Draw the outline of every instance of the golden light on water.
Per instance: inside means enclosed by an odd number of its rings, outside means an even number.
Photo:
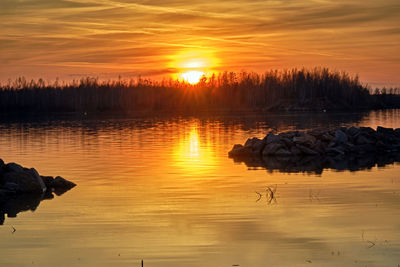
[[[198,130],[197,126],[191,126],[191,130],[187,132],[179,142],[176,147],[174,153],[174,160],[176,165],[182,169],[186,169],[188,173],[195,174],[197,169],[210,169],[215,163],[215,156],[212,152],[212,149],[209,143],[205,140],[201,140]]]

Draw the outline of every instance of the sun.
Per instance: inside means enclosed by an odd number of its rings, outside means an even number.
[[[206,74],[202,71],[192,70],[190,71],[184,72],[179,75],[183,78],[182,79],[191,84],[195,84],[199,82],[203,75],[205,75]]]
[[[190,84],[196,84],[204,77],[208,77],[212,72],[213,74],[215,70],[219,65],[219,61],[215,54],[216,53],[215,49],[188,49],[180,51],[176,54],[170,56],[168,59],[169,60],[168,67],[177,71],[171,75],[172,77],[179,80],[182,80]]]

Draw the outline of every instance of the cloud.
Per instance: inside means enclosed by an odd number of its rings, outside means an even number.
[[[217,68],[263,71],[265,67],[290,67],[322,65],[357,73],[364,79],[378,81],[388,77],[384,72],[390,72],[392,81],[400,82],[400,63],[394,55],[399,52],[400,36],[399,20],[400,4],[397,0],[374,1],[370,0],[338,1],[325,0],[313,1],[252,1],[226,0],[220,1],[200,0],[143,0],[139,1],[123,0],[3,0],[0,12],[0,27],[2,31],[0,38],[0,62],[9,65],[12,73],[2,69],[0,79],[6,79],[19,69],[29,72],[29,63],[33,74],[39,64],[53,65],[60,67],[65,64],[65,72],[80,73],[79,61],[86,70],[91,63],[96,71],[102,65],[119,71],[118,63],[124,68],[141,69],[143,73],[150,73],[156,68],[165,69],[170,65],[169,60],[184,49],[212,50],[222,64]],[[367,70],[365,64],[375,66]]]

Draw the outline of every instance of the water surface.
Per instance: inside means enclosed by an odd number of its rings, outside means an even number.
[[[86,116],[54,118],[31,118],[27,119],[2,117],[0,127],[1,158],[6,162],[17,162],[28,167],[35,167],[42,175],[60,175],[75,182],[78,186],[61,196],[41,202],[35,211],[19,212],[15,218],[6,218],[0,229],[0,266],[40,265],[45,266],[139,266],[143,258],[146,266],[293,266],[397,266],[400,262],[400,164],[394,163],[381,167],[375,166],[358,171],[324,169],[321,174],[289,173],[247,167],[228,158],[227,153],[234,143],[242,143],[249,137],[263,137],[268,130],[277,131],[354,125],[400,127],[400,110],[390,110],[365,113],[258,115],[180,117],[168,116],[147,118],[143,117],[110,116],[96,117]],[[276,191],[276,199],[270,202],[265,194],[268,186]]]

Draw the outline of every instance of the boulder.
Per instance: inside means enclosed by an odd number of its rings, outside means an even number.
[[[360,131],[359,129],[353,126],[352,126],[348,128],[347,127],[346,133],[351,136],[353,136],[357,135]]]
[[[281,137],[272,133],[270,133],[265,137],[266,143],[267,145],[273,143],[279,143],[281,141]]]
[[[334,142],[338,144],[342,144],[347,142],[348,140],[348,138],[346,134],[341,130],[336,130],[335,133]]]
[[[51,188],[60,189],[70,189],[76,186],[76,184],[63,178],[59,176],[58,176],[52,181],[51,185],[50,183]]]
[[[291,156],[292,154],[288,149],[281,147],[283,148],[279,148],[275,153],[276,156]]]
[[[46,187],[47,188],[51,188],[51,183],[53,182],[54,178],[55,177],[49,176],[40,176]]]
[[[5,184],[9,183],[13,183],[17,185],[18,185],[18,192],[21,193],[43,193],[43,191],[42,187],[37,178],[32,175],[29,172],[23,171],[19,172],[8,172],[3,175],[3,180]]]
[[[14,163],[9,163],[5,165],[5,170],[8,172],[23,172],[24,170],[24,169],[21,165]]]
[[[31,168],[30,171],[33,176],[34,177],[36,178],[42,190],[42,192],[45,192],[47,188],[39,174],[34,168]]]
[[[252,150],[250,146],[245,147],[240,144],[235,144],[232,149],[232,150],[228,152],[228,155],[232,157],[235,156],[242,156],[247,154],[251,154]]]
[[[377,128],[377,133],[390,134],[394,134],[395,132],[396,131],[392,128],[387,128],[379,126]]]
[[[254,142],[252,148],[253,154],[260,155],[261,155],[262,152],[266,144],[266,140],[262,140],[258,139],[258,140]]]
[[[316,143],[316,138],[313,136],[306,133],[303,133],[299,136],[297,136],[293,137],[293,141],[294,143],[309,147],[315,146],[314,145],[315,141]]]
[[[282,144],[278,143],[269,143],[271,144],[267,144],[264,149],[262,153],[264,155],[274,155],[277,150],[278,152],[278,149],[283,148],[285,147]]]
[[[317,155],[320,154],[316,151],[307,147],[303,146],[299,144],[296,144],[296,146],[303,154],[308,155]]]

